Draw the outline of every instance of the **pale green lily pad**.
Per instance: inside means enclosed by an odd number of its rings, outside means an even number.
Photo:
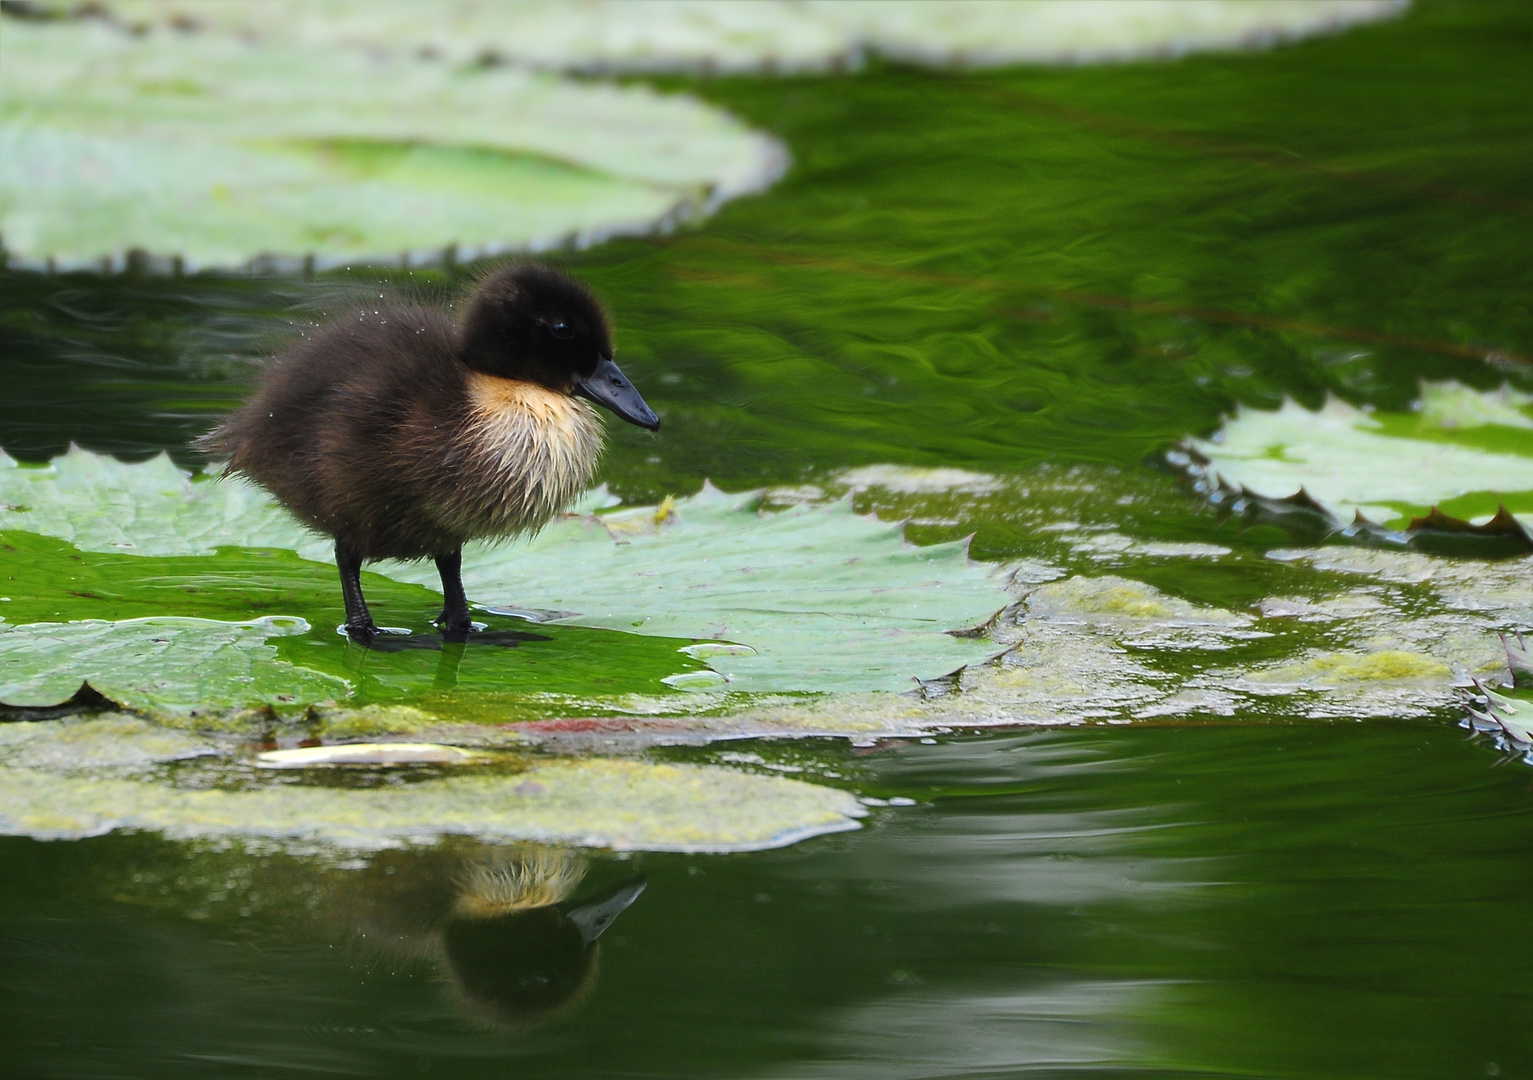
[[[1502,501],[1526,522],[1533,522],[1533,416],[1528,409],[1529,398],[1508,388],[1481,393],[1452,382],[1424,385],[1420,411],[1397,415],[1362,411],[1334,397],[1316,412],[1288,400],[1275,412],[1243,408],[1214,439],[1192,441],[1225,483],[1278,499],[1302,489],[1344,520],[1359,512],[1380,523],[1398,522],[1435,504],[1460,516],[1489,516]]]
[[[367,47],[377,50],[426,47],[461,64],[489,53],[515,63],[550,69],[641,71],[817,71],[856,64],[869,51],[912,62],[939,65],[1007,65],[1021,62],[1066,63],[1117,61],[1268,44],[1392,16],[1406,8],[1403,0],[1206,0],[1194,3],[1081,4],[1076,0],[1002,0],[956,4],[943,0],[809,0],[754,0],[750,3],[629,2],[602,5],[598,17],[588,5],[563,3],[458,4],[438,18],[425,20],[411,3],[334,0],[321,5],[301,0],[220,0],[215,4],[185,0],[113,0],[106,8],[127,21],[165,25],[178,18],[186,25],[270,40]]]
[[[472,600],[490,609],[531,608],[577,613],[557,622],[627,632],[745,645],[746,649],[713,650],[707,661],[737,691],[899,690],[995,652],[987,640],[956,638],[950,632],[983,623],[1008,601],[1003,575],[969,559],[963,542],[916,548],[902,540],[902,527],[855,514],[847,501],[762,514],[757,493],[730,495],[707,486],[699,495],[674,501],[663,515],[650,508],[568,516],[529,542],[466,550],[463,576]],[[330,560],[330,543],[307,533],[257,489],[239,480],[194,481],[163,457],[133,466],[77,449],[41,469],[0,462],[0,527],[58,537],[83,550],[161,556],[207,554],[222,546],[280,547],[314,560]],[[31,652],[34,675],[86,677],[61,642],[57,651]],[[435,589],[438,584],[430,565],[381,563],[376,572]],[[721,685],[723,680],[685,671],[687,656],[673,669],[683,683]],[[319,688],[304,685],[295,691],[301,700]],[[599,491],[587,503],[606,501]]]
[[[1485,700],[1486,706],[1483,711],[1470,706],[1469,710],[1472,726],[1477,730],[1492,730],[1493,726],[1499,728],[1501,734],[1512,742],[1513,747],[1526,755],[1533,754],[1533,702],[1496,691],[1482,684],[1475,687]],[[1533,756],[1528,759],[1533,763]]]
[[[372,850],[458,835],[491,841],[530,840],[626,850],[737,851],[782,846],[816,834],[852,829],[865,812],[851,793],[786,779],[752,775],[721,768],[596,759],[543,765],[512,775],[465,773],[406,785],[366,788],[280,784],[238,789],[185,789],[163,783],[99,775],[83,777],[25,768],[0,767],[0,834],[74,839],[119,830],[150,830],[174,839],[261,839],[355,850]]]
[[[277,700],[312,701],[345,697],[349,686],[341,679],[282,661],[270,641],[275,638],[309,633],[310,625],[302,619],[270,615],[239,623],[167,616],[115,621],[93,620],[65,623],[0,624],[0,700],[12,705],[41,706],[65,700],[86,680],[111,700],[137,708],[187,711],[211,703],[221,707],[259,705]]]
[[[438,258],[452,244],[463,256],[650,229],[663,219],[763,187],[780,174],[785,158],[778,143],[697,100],[640,87],[581,83],[504,67],[449,65],[403,54],[162,31],[136,36],[99,19],[36,23],[7,20],[0,88],[0,233],[12,258],[88,264],[133,249],[182,258],[187,265],[239,266],[257,256],[316,257],[320,266],[364,258],[397,261],[403,253]]]
[[[962,542],[918,548],[903,541],[901,527],[856,515],[846,501],[761,514],[758,493],[726,494],[706,485],[701,494],[675,502],[674,512],[657,525],[652,510],[621,511],[557,523],[527,545],[482,549],[464,556],[464,579],[471,596],[494,607],[506,602],[580,612],[568,623],[672,636],[720,638],[749,646],[753,653],[711,654],[708,665],[728,675],[735,691],[908,689],[912,676],[930,677],[995,652],[986,641],[955,638],[949,632],[982,623],[1009,600],[994,568],[971,561]],[[431,581],[422,567],[384,566],[380,571],[403,580]]]
[[[260,489],[242,481],[195,480],[163,454],[129,466],[109,456],[73,448],[44,467],[21,466],[0,451],[0,530],[19,530],[63,539],[81,550],[166,556],[212,555],[217,547],[232,545],[293,550],[310,558],[323,558],[331,544],[305,530]]]

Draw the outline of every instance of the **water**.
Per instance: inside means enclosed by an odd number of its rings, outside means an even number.
[[[1340,726],[1104,729],[959,737],[849,750],[843,743],[800,747],[859,787],[917,803],[880,810],[867,829],[755,855],[598,858],[583,893],[645,873],[649,887],[602,937],[598,979],[578,1011],[545,1027],[508,1034],[462,993],[443,962],[400,931],[414,894],[453,859],[441,850],[380,856],[371,870],[339,870],[319,859],[184,847],[146,836],[111,836],[73,844],[4,841],[3,1016],[13,1075],[214,1076],[293,1070],[299,1074],[503,1076],[508,1068],[555,1076],[870,1076],[1144,1075],[1402,1077],[1527,1075],[1528,946],[1515,916],[1532,882],[1524,854],[1533,836],[1526,769],[1493,769],[1484,751],[1441,726]],[[777,759],[781,745],[734,746]],[[383,925],[400,940],[368,945]],[[718,749],[670,752],[695,761]]]
[[[750,855],[595,854],[571,904],[644,875],[647,888],[600,939],[599,971],[557,1015],[515,1018],[475,997],[444,943],[465,871],[492,855],[464,842],[361,859],[115,834],[71,843],[0,839],[0,1025],[11,1071],[20,1076],[425,1075],[988,1077],[1073,1076],[1471,1077],[1533,1075],[1524,902],[1533,774],[1460,731],[1447,705],[1414,720],[1312,722],[1283,707],[1141,724],[952,734],[855,748],[844,741],[747,741],[649,750],[650,757],[756,768],[779,763],[882,802],[862,829]],[[1110,522],[1136,540],[1222,543],[1230,559],[1119,566],[1175,596],[1239,608],[1320,580],[1264,556],[1279,534],[1232,535],[1147,460],[1186,433],[1208,434],[1230,408],[1337,394],[1358,405],[1405,409],[1423,377],[1529,389],[1533,137],[1526,111],[1528,11],[1519,4],[1423,5],[1400,21],[1254,56],[1195,58],[1169,65],[941,75],[885,67],[846,77],[678,82],[784,138],[797,165],[780,186],[691,230],[565,255],[618,313],[620,360],[665,421],[662,438],[615,426],[604,478],[629,501],[695,491],[706,475],[725,486],[823,484],[840,470],[883,462],[1027,477],[1028,497],[935,497],[910,534],[924,543],[974,533],[977,557],[1060,557],[1051,515]],[[135,458],[166,448],[189,464],[185,442],[237,398],[259,356],[291,327],[378,283],[443,297],[462,276],[355,270],[350,276],[154,279],[6,274],[0,300],[0,446],[36,461],[78,444]],[[1196,665],[1183,654],[1152,648],[1128,657],[1176,671]],[[864,492],[856,505],[904,517],[901,500]],[[480,954],[509,947],[491,928]]]

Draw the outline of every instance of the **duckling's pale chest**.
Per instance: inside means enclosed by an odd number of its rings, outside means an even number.
[[[468,535],[506,535],[537,530],[590,486],[603,446],[603,427],[595,411],[585,401],[532,383],[471,372],[468,376],[468,410],[457,444],[460,482],[445,504],[447,522]]]

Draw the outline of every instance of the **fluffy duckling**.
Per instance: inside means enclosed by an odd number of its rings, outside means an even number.
[[[441,576],[445,604],[438,619],[445,637],[462,640],[472,626],[460,574],[462,544],[469,539],[534,533],[590,485],[603,445],[603,427],[589,400],[639,426],[656,431],[660,421],[614,362],[609,321],[588,288],[562,271],[541,264],[520,264],[493,273],[478,286],[457,323],[443,312],[414,304],[383,305],[327,324],[267,368],[246,404],[200,443],[205,451],[229,454],[229,470],[255,480],[308,527],[333,537],[346,611],[345,629],[352,639],[368,645],[378,632],[361,591],[360,572],[364,560],[432,558]]]

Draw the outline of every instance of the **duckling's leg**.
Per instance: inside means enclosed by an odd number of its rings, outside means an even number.
[[[350,545],[338,540],[336,546],[336,561],[339,569],[346,612],[345,628],[349,637],[361,644],[370,644],[375,638],[377,631],[364,597],[360,581],[362,558]]]
[[[460,641],[472,628],[465,591],[461,579],[461,547],[447,554],[437,556],[435,560],[441,579],[444,598],[444,606],[436,621],[443,631],[444,636],[455,635]]]

